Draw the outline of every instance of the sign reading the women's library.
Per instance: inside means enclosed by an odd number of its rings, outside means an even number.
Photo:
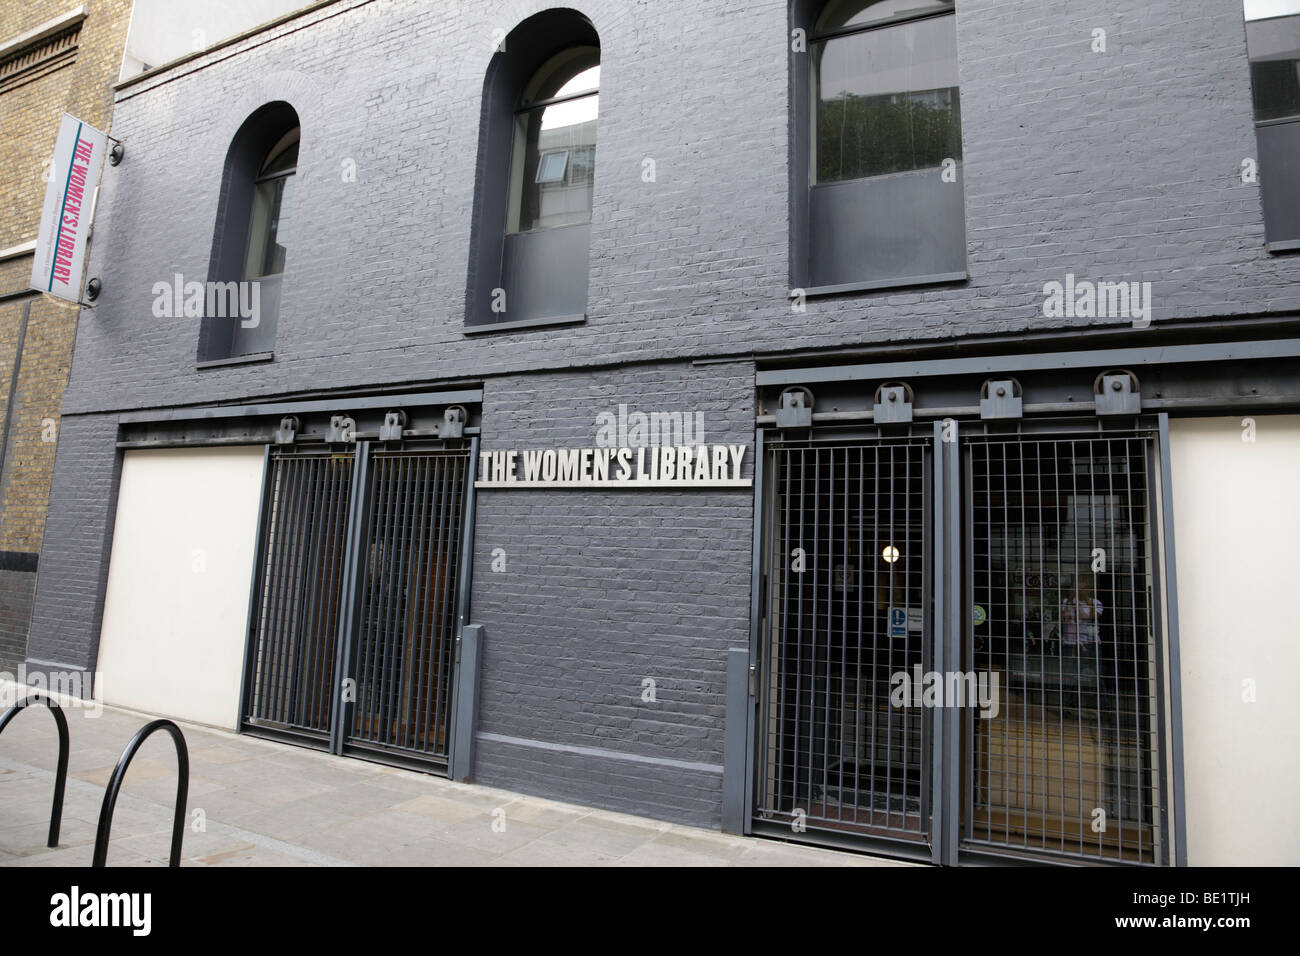
[[[746,449],[744,445],[700,444],[692,446],[608,447],[569,449],[490,451],[480,453],[480,478],[476,482],[476,488],[634,488],[749,487],[753,480],[740,477]]]
[[[629,410],[625,403],[613,410],[603,411],[595,418],[595,447],[534,450],[481,451],[476,488],[750,488],[753,479],[741,478],[747,446],[705,442],[703,412]]]
[[[87,239],[90,230],[93,195],[98,183],[106,149],[106,134],[65,113],[58,134],[37,237],[31,287],[74,302],[79,301]]]

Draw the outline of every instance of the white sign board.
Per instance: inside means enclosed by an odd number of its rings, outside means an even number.
[[[743,445],[702,444],[695,446],[573,448],[565,449],[492,451],[480,453],[479,476],[475,488],[744,488],[752,486],[752,479],[741,477],[742,463],[747,447]]]
[[[87,242],[91,224],[92,201],[102,168],[107,146],[106,134],[65,113],[61,121],[40,221],[30,287],[75,302],[79,301]]]

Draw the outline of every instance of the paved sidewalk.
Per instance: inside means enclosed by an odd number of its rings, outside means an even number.
[[[496,790],[191,725],[182,725],[190,753],[189,823],[202,811],[204,829],[186,831],[183,864],[222,866],[479,865],[851,866],[894,865],[889,861],[766,840],[739,837]],[[17,716],[0,737],[0,866],[88,866],[105,785],[124,746],[148,717],[110,708],[94,719],[83,709],[65,709],[70,724],[71,754],[60,847],[45,848],[57,750],[54,722],[42,706]],[[166,734],[154,734],[133,761],[116,808],[108,865],[157,865],[166,863],[176,782],[174,749]]]

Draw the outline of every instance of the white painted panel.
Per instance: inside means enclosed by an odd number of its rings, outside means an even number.
[[[100,643],[96,692],[106,703],[231,729],[236,725],[250,582],[256,542],[256,528],[263,469],[263,448],[256,446],[213,449],[132,450],[125,452]]]
[[[1193,865],[1300,865],[1300,830],[1294,813],[1300,796],[1300,698],[1293,685],[1300,672],[1300,416],[1256,416],[1254,442],[1243,442],[1242,417],[1171,421],[1171,451],[1178,580],[1187,820],[1188,862]],[[1244,681],[1254,681],[1255,701],[1245,701]]]

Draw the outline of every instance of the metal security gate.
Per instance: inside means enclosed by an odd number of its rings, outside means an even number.
[[[1160,620],[1159,443],[1155,426],[1061,419],[1009,424],[945,421],[880,429],[843,426],[759,436],[764,461],[756,536],[756,608],[748,706],[751,719],[746,830],[821,843],[870,848],[940,863],[990,856],[1160,865],[1170,861],[1171,785],[1165,714],[1166,659]]]
[[[254,591],[254,629],[246,688],[245,718],[250,726],[271,727],[308,741],[327,742],[330,736],[341,588],[347,551],[348,522],[355,470],[355,455],[322,452],[270,454],[260,554],[260,586]]]
[[[468,597],[467,541],[473,518],[474,440],[395,449],[362,440],[348,453],[300,449],[270,451],[252,609],[241,729],[377,759],[446,767],[449,753],[456,640]]]
[[[1154,435],[1140,432],[1073,437],[978,437],[966,440],[965,466],[967,577],[972,606],[965,630],[965,656],[974,671],[1001,676],[1000,706],[993,717],[966,710],[963,839],[965,846],[1137,863],[1161,863],[1167,822],[1163,768],[1163,694],[1155,601]]]
[[[932,652],[930,522],[931,473],[929,441],[906,439],[861,443],[784,443],[769,446],[764,456],[770,505],[765,533],[766,626],[761,635],[755,763],[755,824],[832,839],[845,834],[924,843],[930,839],[930,718],[922,709],[891,704],[899,675],[929,668]]]
[[[461,550],[470,458],[463,450],[413,453],[378,453],[371,460],[372,473],[366,499],[358,621],[349,672],[356,688],[345,749],[396,752],[446,762]]]

